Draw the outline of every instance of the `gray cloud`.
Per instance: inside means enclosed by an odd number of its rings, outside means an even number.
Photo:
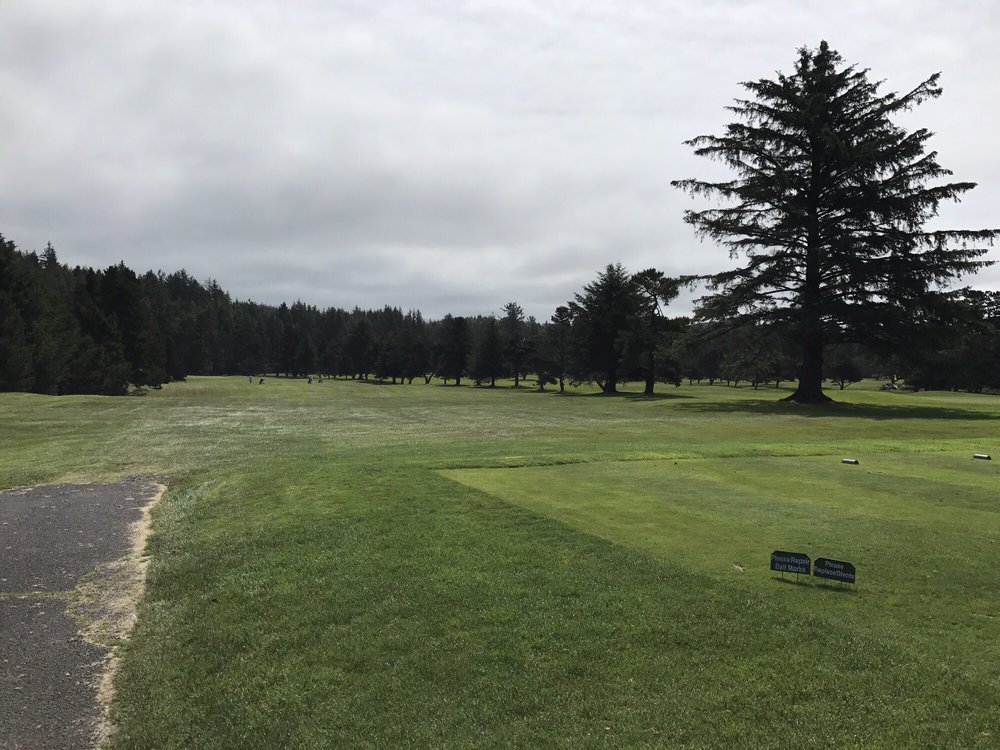
[[[826,38],[849,59],[900,91],[942,69],[945,96],[912,112],[906,125],[931,127],[942,163],[962,179],[981,183],[960,206],[945,208],[940,221],[954,227],[993,226],[1000,185],[1000,157],[988,144],[998,125],[995,45],[1000,17],[992,2],[736,2],[472,2],[171,2],[6,0],[0,7],[0,164],[0,232],[26,250],[52,241],[64,262],[102,267],[123,259],[136,270],[185,268],[200,279],[215,278],[236,297],[274,303],[298,299],[320,306],[417,306],[430,316],[495,311],[512,299],[543,319],[611,261],[636,270],[654,265],[671,274],[717,271],[728,264],[726,251],[697,240],[680,218],[692,201],[668,187],[672,178],[719,173],[719,166],[695,159],[682,140],[722,128],[741,81],[789,69],[797,47]],[[1000,289],[1000,270],[991,269],[973,282]]]

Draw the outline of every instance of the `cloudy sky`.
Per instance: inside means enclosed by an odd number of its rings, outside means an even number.
[[[941,213],[942,228],[1000,227],[1000,4],[992,0],[675,0],[618,2],[497,0],[0,0],[0,233],[24,250],[41,250],[50,240],[65,264],[104,267],[122,260],[135,271],[185,269],[203,281],[213,277],[236,298],[271,303],[300,300],[318,306],[419,308],[429,317],[495,312],[512,299],[542,320],[612,261],[633,271],[654,266],[671,275],[721,270],[730,264],[726,252],[698,240],[681,218],[684,208],[704,206],[669,186],[672,179],[718,175],[720,167],[693,156],[684,139],[721,130],[740,82],[791,70],[797,48],[825,39],[850,62],[866,68],[890,90],[903,91],[941,70],[944,95],[909,114],[904,125],[930,127],[941,164],[980,187]],[[970,281],[978,287],[1000,289],[1000,269],[993,267]]]

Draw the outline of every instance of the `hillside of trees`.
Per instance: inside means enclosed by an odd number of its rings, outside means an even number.
[[[647,394],[658,384],[703,381],[758,387],[796,380],[795,348],[773,328],[753,324],[723,326],[666,315],[667,304],[676,296],[681,282],[651,268],[631,275],[619,264],[610,264],[545,322],[526,315],[516,301],[503,304],[500,314],[426,320],[419,311],[387,306],[378,310],[321,309],[298,302],[273,306],[234,299],[214,281],[202,283],[183,271],[138,274],[122,263],[100,270],[62,265],[50,244],[42,253],[23,252],[0,234],[0,390],[53,394],[123,394],[196,375],[325,375],[399,383],[470,382],[487,387],[509,377],[521,386],[530,375],[531,387],[564,389],[567,384],[593,382],[609,394],[628,381],[642,383]],[[966,290],[959,295],[952,321],[926,328],[902,350],[880,350],[851,344],[830,348],[825,376],[842,388],[864,377],[877,376],[918,388],[1000,390],[1000,292]]]

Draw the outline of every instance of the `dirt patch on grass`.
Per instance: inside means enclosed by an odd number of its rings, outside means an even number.
[[[90,643],[108,650],[98,682],[95,686],[97,699],[101,708],[101,717],[95,730],[95,745],[99,746],[108,740],[115,730],[110,720],[109,709],[114,696],[114,679],[119,663],[119,648],[129,637],[136,620],[138,603],[144,591],[149,559],[145,552],[151,525],[151,512],[167,489],[163,484],[155,484],[155,493],[142,505],[140,518],[129,525],[128,532],[131,548],[128,554],[111,562],[103,563],[83,578],[74,590],[66,612],[80,623],[82,637]]]

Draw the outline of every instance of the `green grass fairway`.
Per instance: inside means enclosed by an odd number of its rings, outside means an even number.
[[[1000,397],[949,393],[882,393],[864,384],[832,394],[842,402],[817,409],[776,402],[785,390],[686,386],[650,398],[426,386],[388,386],[351,382],[193,378],[137,398],[48,397],[0,393],[0,486],[114,479],[133,474],[157,474],[170,488],[155,511],[148,588],[117,682],[115,748],[732,747],[999,747],[1000,724]],[[775,548],[852,561],[859,572],[855,587],[770,572],[768,559]],[[993,453],[995,461],[973,461],[974,452]]]

